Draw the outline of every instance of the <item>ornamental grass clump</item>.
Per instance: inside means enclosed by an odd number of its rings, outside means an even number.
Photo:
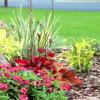
[[[22,58],[25,57],[23,58],[28,58],[26,57],[31,58],[28,55],[31,53],[28,51],[30,47],[36,56],[37,54],[38,56],[38,51],[37,53],[38,48],[44,48],[46,49],[51,48],[55,46],[56,46],[56,40],[55,42],[57,35],[58,27],[56,27],[57,19],[58,18],[53,18],[52,20],[52,14],[49,15],[47,19],[45,18],[41,21],[37,21],[35,17],[31,16],[31,20],[29,16],[26,20],[21,14],[21,12],[18,16],[14,15],[16,16],[12,19],[12,23],[13,27],[10,27],[10,33],[12,33],[12,34],[15,38],[15,40],[19,41],[21,48],[21,52],[20,50]]]

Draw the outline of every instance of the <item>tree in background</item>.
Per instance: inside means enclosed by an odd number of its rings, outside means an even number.
[[[7,7],[8,7],[8,0],[4,0],[4,6]]]

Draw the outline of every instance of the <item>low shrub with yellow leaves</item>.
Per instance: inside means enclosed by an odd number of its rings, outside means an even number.
[[[19,55],[19,53],[20,47],[19,42],[15,41],[13,37],[13,36],[8,35],[10,36],[6,36],[7,34],[5,29],[0,29],[0,53],[4,54],[8,61],[9,59],[9,62],[12,58],[18,55]]]

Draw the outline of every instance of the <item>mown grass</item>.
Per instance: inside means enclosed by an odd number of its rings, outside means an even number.
[[[56,10],[55,12],[54,10],[54,15],[58,17],[59,18],[58,23],[58,27],[60,24],[61,28],[59,32],[59,36],[63,37],[63,38],[68,40],[68,43],[72,43],[73,41],[74,40],[82,38],[88,38],[86,37],[93,38],[100,41],[100,14],[99,10],[98,12],[80,11],[61,11]],[[1,6],[0,11],[0,19],[4,20],[8,23],[11,23],[11,17],[13,17],[13,10],[16,14],[20,11],[16,8],[2,8]],[[34,9],[33,11],[33,15],[39,20],[44,16],[49,14],[50,12],[50,10],[38,10]],[[26,18],[28,14],[28,12],[29,14],[28,9],[24,8],[23,10],[23,14]],[[58,41],[60,41],[59,39]]]

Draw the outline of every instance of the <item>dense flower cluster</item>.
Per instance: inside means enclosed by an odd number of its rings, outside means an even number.
[[[46,50],[42,48],[41,48],[38,50],[40,54],[39,56],[33,56],[32,59],[16,59],[16,61],[15,61],[17,66],[5,65],[0,66],[1,70],[0,75],[0,82],[3,82],[1,83],[0,84],[0,90],[8,91],[6,92],[10,95],[9,91],[10,92],[14,91],[15,95],[17,94],[17,97],[19,97],[19,100],[29,100],[31,96],[31,99],[33,94],[34,94],[34,91],[32,90],[36,89],[40,91],[41,89],[41,92],[44,87],[46,88],[46,92],[49,93],[61,91],[70,91],[72,85],[81,85],[82,83],[82,81],[77,77],[76,77],[74,73],[69,71],[68,70],[66,67],[61,64],[56,62],[53,58],[54,57],[54,53]],[[55,84],[56,80],[58,85],[55,86]]]
[[[8,85],[4,83],[0,83],[0,90],[7,91],[9,87],[8,86]]]

